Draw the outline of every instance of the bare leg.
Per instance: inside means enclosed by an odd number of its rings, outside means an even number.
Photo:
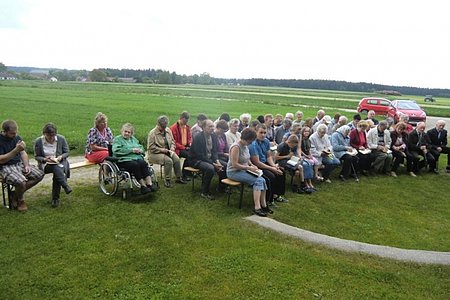
[[[261,192],[260,190],[260,196],[259,203],[260,201],[260,206],[265,207],[267,207],[266,200],[266,190],[262,190]]]
[[[261,209],[260,201],[261,195],[262,194],[261,191],[253,190],[253,191],[254,204],[255,210]],[[264,196],[265,198],[265,194],[264,192]],[[265,205],[264,206],[265,208]]]

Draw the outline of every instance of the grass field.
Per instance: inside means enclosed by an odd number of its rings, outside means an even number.
[[[153,197],[136,196],[125,202],[118,197],[107,197],[99,193],[95,177],[77,181],[73,193],[63,198],[61,208],[50,209],[48,186],[38,186],[27,194],[30,210],[24,214],[0,209],[0,271],[0,294],[2,299],[92,298],[235,299],[399,298],[404,299],[448,299],[450,292],[450,267],[418,265],[331,250],[306,243],[261,228],[242,220],[251,210],[250,192],[246,192],[243,210],[238,210],[234,194],[232,206],[227,207],[225,195],[218,195],[218,201],[206,202],[188,188],[162,189]],[[294,112],[299,108],[293,105],[312,105],[300,109],[311,118],[320,107],[335,107],[330,114],[352,103],[352,109],[364,95],[358,93],[246,87],[149,86],[145,85],[23,82],[17,81],[0,84],[1,119],[12,118],[18,121],[20,133],[31,149],[32,140],[39,135],[45,122],[53,121],[67,138],[74,154],[83,152],[85,136],[97,111],[107,113],[110,125],[117,134],[122,123],[130,121],[136,125],[138,137],[143,141],[159,115],[166,114],[174,123],[180,111],[187,109],[193,116],[202,111],[214,119],[225,111],[236,117],[243,112],[249,112],[255,117],[260,114]],[[447,200],[449,176],[424,174],[415,179],[404,176],[395,179],[383,177],[362,178],[361,183],[335,181],[330,185],[320,185],[317,193],[307,196],[288,193],[289,203],[280,205],[273,217],[277,220],[313,231],[348,239],[412,249],[450,251],[450,204]],[[447,113],[447,99],[438,99],[442,112]]]

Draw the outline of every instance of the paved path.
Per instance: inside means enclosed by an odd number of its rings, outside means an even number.
[[[331,248],[348,252],[356,252],[403,261],[425,264],[431,264],[450,265],[450,252],[443,252],[419,250],[412,250],[364,243],[355,241],[342,239],[308,231],[282,223],[270,218],[264,218],[253,215],[251,216],[244,218],[261,226],[272,230],[281,233],[309,242],[322,245]]]

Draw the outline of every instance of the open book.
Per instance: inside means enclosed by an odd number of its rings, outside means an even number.
[[[371,150],[369,149],[365,149],[361,150],[358,150],[358,152],[364,155],[367,154],[371,153]]]
[[[294,167],[297,166],[300,160],[300,158],[296,156],[292,156],[290,159],[290,160],[287,161],[287,164]]]
[[[346,154],[353,156],[357,155],[358,151],[356,149],[352,148],[352,150],[350,150],[346,151]]]
[[[59,162],[56,157],[50,157],[50,161],[47,162],[47,164],[58,164]]]
[[[263,171],[262,170],[258,170],[258,172],[254,172],[253,170],[247,170],[245,171],[255,176],[260,177],[263,175]]]

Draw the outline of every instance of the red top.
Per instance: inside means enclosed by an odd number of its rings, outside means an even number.
[[[185,140],[187,141],[187,145],[183,145],[182,140],[182,136],[183,130],[182,132],[181,127],[178,122],[175,122],[170,128],[174,139],[176,144],[176,147],[175,151],[178,156],[181,150],[187,149],[186,148],[186,147],[190,147],[192,142],[192,137],[191,133],[190,126],[186,124],[186,131],[185,129],[186,135]]]
[[[353,148],[358,149],[361,147],[367,148],[367,142],[365,130],[360,132],[356,129],[353,129],[350,133],[349,135],[350,139],[350,144]]]

